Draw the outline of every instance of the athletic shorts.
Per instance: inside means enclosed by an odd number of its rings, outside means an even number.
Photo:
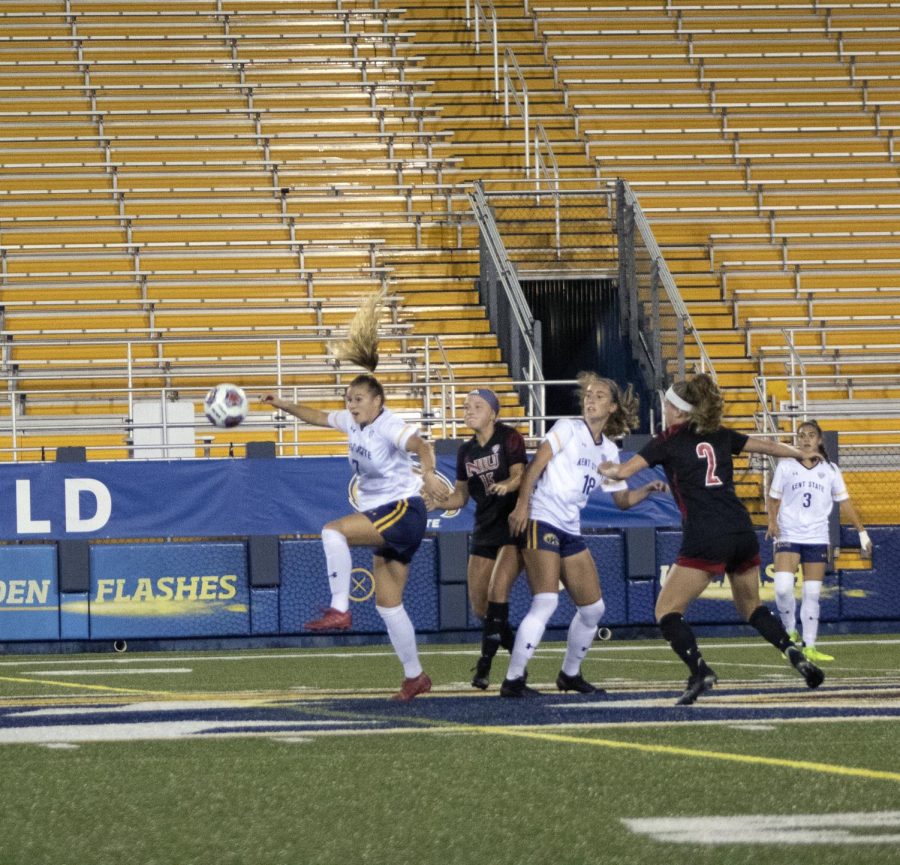
[[[424,501],[419,495],[386,504],[364,512],[384,540],[384,545],[375,549],[373,553],[387,560],[395,560],[407,565],[422,542],[427,526],[427,514]]]
[[[515,545],[516,541],[512,539],[506,525],[494,525],[487,528],[483,528],[479,531],[477,525],[470,535],[469,540],[469,554],[482,555],[488,558],[496,558],[497,551],[504,545]],[[476,552],[477,549],[484,550],[494,550],[494,554],[490,555],[482,552]]]
[[[469,539],[468,549],[469,555],[476,556],[487,559],[494,560],[498,557],[502,544],[486,544],[477,542],[473,535]]]
[[[525,530],[517,539],[518,546],[522,549],[537,550],[546,550],[556,553],[562,558],[566,558],[586,550],[587,546],[582,536],[567,533],[555,527],[548,523],[536,520],[529,520]]]
[[[828,563],[828,544],[810,544],[776,541],[774,545],[774,553],[792,553],[799,554],[801,563]]]
[[[714,576],[720,576],[725,573],[742,573],[760,564],[759,543],[755,532],[747,531],[706,537],[695,540],[683,542],[676,559],[676,564],[685,567],[704,571]]]

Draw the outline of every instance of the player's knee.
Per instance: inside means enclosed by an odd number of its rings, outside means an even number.
[[[549,621],[558,606],[559,598],[558,593],[538,593],[533,596],[531,606],[529,610],[529,615],[533,616],[545,624]]]
[[[780,608],[788,605],[793,595],[794,587],[794,575],[789,572],[776,572],[773,577],[776,602]]]
[[[589,628],[597,627],[605,612],[605,604],[602,597],[592,604],[577,607],[577,614],[585,626]]]

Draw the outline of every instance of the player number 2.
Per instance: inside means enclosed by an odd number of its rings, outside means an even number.
[[[716,474],[716,458],[714,448],[707,442],[700,442],[696,448],[697,457],[706,461],[706,469],[705,486],[710,487],[722,486],[722,481]]]

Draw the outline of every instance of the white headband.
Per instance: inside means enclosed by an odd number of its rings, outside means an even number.
[[[665,393],[665,399],[671,403],[674,406],[683,412],[689,413],[694,409],[693,405],[682,398],[675,392],[671,385]]]

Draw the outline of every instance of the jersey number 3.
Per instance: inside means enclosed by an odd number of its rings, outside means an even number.
[[[696,453],[699,459],[706,461],[706,468],[705,487],[715,487],[722,486],[723,482],[716,474],[717,463],[714,448],[707,442],[699,442],[696,447]]]

